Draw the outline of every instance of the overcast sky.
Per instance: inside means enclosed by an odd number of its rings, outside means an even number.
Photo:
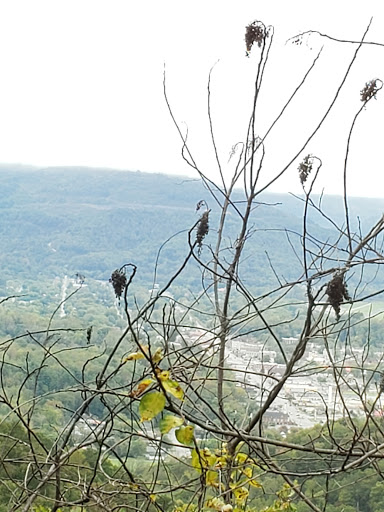
[[[245,58],[244,27],[256,18],[276,29],[256,129],[261,136],[301,78],[323,43],[324,48],[317,67],[304,90],[270,138],[263,178],[267,181],[294,156],[332,98],[355,48],[312,37],[302,46],[285,44],[286,38],[312,28],[339,38],[360,39],[371,17],[373,21],[367,40],[384,43],[384,11],[381,0],[366,3],[340,0],[273,1],[165,0],[0,0],[0,162],[32,164],[44,167],[52,165],[76,165],[183,174],[192,173],[180,157],[181,144],[167,110],[163,95],[163,71],[165,62],[169,98],[175,115],[184,131],[188,126],[189,140],[196,161],[211,178],[217,175],[209,138],[207,115],[207,81],[210,68],[215,65],[212,77],[212,112],[216,137],[226,176],[231,172],[232,164],[226,165],[232,145],[243,139],[247,124],[257,55]],[[341,193],[343,161],[350,122],[361,105],[359,93],[365,82],[373,78],[384,78],[384,47],[365,46],[361,51],[336,107],[324,126],[323,134],[312,141],[306,151],[322,158],[323,168],[318,187],[329,193]],[[384,96],[383,90],[360,116],[352,141],[348,183],[350,194],[384,197],[384,172],[381,154],[383,142]],[[296,163],[275,185],[275,190],[298,192],[299,188]]]

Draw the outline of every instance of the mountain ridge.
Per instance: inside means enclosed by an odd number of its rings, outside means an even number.
[[[97,279],[108,279],[112,271],[128,261],[137,261],[141,267],[141,278],[148,287],[159,248],[167,239],[172,239],[163,249],[159,266],[164,275],[172,272],[188,250],[187,233],[200,217],[195,208],[199,200],[205,199],[212,210],[210,217],[210,232],[205,241],[208,245],[213,242],[220,211],[201,181],[178,176],[131,171],[70,167],[33,168],[7,167],[3,163],[0,167],[0,242],[3,250],[0,256],[3,283],[16,275],[32,280],[34,275],[43,275],[50,279],[57,275],[81,273]],[[275,279],[265,252],[279,269],[291,280],[301,272],[287,237],[289,232],[298,251],[301,247],[300,236],[304,204],[302,199],[288,194],[263,193],[257,200],[251,219],[253,233],[246,254],[248,263],[244,267],[244,279],[252,282],[252,266],[263,269],[264,287]],[[383,214],[384,200],[361,198],[350,198],[349,202],[352,228],[365,230]],[[337,235],[327,219],[312,209],[308,219],[308,229],[322,239],[331,239]],[[342,225],[344,221],[343,200],[338,196],[327,196],[321,199],[326,213]],[[228,228],[225,232],[229,249],[237,235],[236,214],[228,214]],[[235,191],[234,200],[242,201],[241,191]],[[198,274],[195,269],[190,271],[194,276],[191,282],[197,282]],[[48,248],[50,242],[57,252]]]

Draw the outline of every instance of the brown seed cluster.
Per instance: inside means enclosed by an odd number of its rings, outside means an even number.
[[[343,273],[337,272],[328,284],[326,289],[326,293],[328,296],[328,302],[333,308],[336,314],[336,319],[339,320],[340,318],[340,306],[343,300],[351,300],[350,296],[349,296]]]
[[[373,79],[365,84],[364,88],[360,91],[361,101],[365,102],[369,100],[373,97],[376,97],[376,93],[377,93],[379,89],[378,84],[376,79]]]
[[[110,279],[109,280],[113,287],[117,298],[120,299],[125,288],[127,284],[127,278],[125,273],[124,270],[118,269],[116,269],[112,274]]]
[[[202,214],[202,215],[198,224],[196,238],[197,243],[199,247],[199,254],[201,251],[202,247],[202,243],[206,235],[208,234],[209,230],[209,209]]]
[[[249,56],[252,47],[255,42],[258,46],[260,48],[264,41],[266,37],[266,31],[265,27],[262,23],[258,21],[254,21],[254,22],[247,26],[245,35],[246,51],[246,56]]]
[[[308,156],[305,156],[302,162],[298,165],[299,175],[300,181],[302,185],[306,182],[309,175],[312,170],[313,164],[313,159],[311,155],[306,155]]]

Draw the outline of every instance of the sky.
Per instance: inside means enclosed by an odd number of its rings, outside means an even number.
[[[0,162],[29,164],[39,166],[89,166],[197,176],[181,157],[181,140],[169,114],[163,92],[163,77],[165,68],[167,94],[174,115],[183,133],[188,133],[189,147],[201,170],[214,180],[219,178],[210,136],[207,112],[207,81],[211,69],[211,111],[215,136],[225,179],[230,180],[235,160],[228,161],[232,146],[244,139],[250,113],[258,49],[254,49],[249,59],[245,55],[244,33],[246,25],[255,20],[274,26],[274,37],[261,94],[256,123],[257,133],[262,137],[322,47],[322,53],[306,85],[268,137],[262,183],[268,183],[297,153],[328,107],[347,68],[356,46],[335,43],[313,35],[299,46],[286,42],[288,38],[312,28],[338,38],[360,40],[372,16],[374,18],[366,40],[384,43],[384,11],[379,0],[363,4],[357,1],[269,0],[260,1],[178,0],[0,0]],[[366,45],[361,50],[334,108],[325,122],[321,134],[312,140],[302,155],[310,153],[320,157],[323,164],[315,190],[341,194],[346,143],[351,122],[361,105],[359,93],[368,80],[384,77],[384,47]],[[347,171],[347,187],[350,195],[384,197],[384,176],[381,149],[383,141],[384,98],[381,91],[359,116],[352,136]],[[300,193],[296,160],[283,176],[273,184],[273,191]]]

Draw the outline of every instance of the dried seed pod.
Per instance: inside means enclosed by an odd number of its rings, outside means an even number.
[[[258,21],[254,21],[254,22],[247,26],[245,35],[246,49],[246,56],[249,56],[252,47],[254,43],[258,43],[257,44],[260,48],[267,35],[266,28],[262,23]]]
[[[300,181],[302,185],[306,182],[309,175],[312,170],[313,164],[313,159],[312,155],[308,154],[308,155],[304,157],[303,161],[298,165],[299,175]]]
[[[340,306],[343,300],[351,300],[350,296],[349,296],[346,284],[345,285],[344,273],[336,272],[328,284],[326,289],[326,293],[328,296],[328,302],[333,308],[336,314],[336,319],[339,320],[340,318]]]
[[[199,253],[201,252],[203,240],[208,233],[209,231],[209,209],[202,214],[202,215],[198,224],[197,229],[196,240],[199,247]]]
[[[365,84],[364,88],[360,91],[361,101],[365,102],[369,100],[373,97],[377,98],[376,97],[376,93],[378,92],[379,88],[378,84],[376,79],[373,79]]]
[[[197,203],[196,208],[196,212],[200,210],[203,206],[206,206],[206,204],[205,200],[201,200]]]
[[[113,284],[112,285],[114,289],[116,297],[120,300],[120,299],[125,288],[127,284],[127,278],[124,270],[120,269],[116,269],[112,274],[110,280],[109,278],[109,282]]]

